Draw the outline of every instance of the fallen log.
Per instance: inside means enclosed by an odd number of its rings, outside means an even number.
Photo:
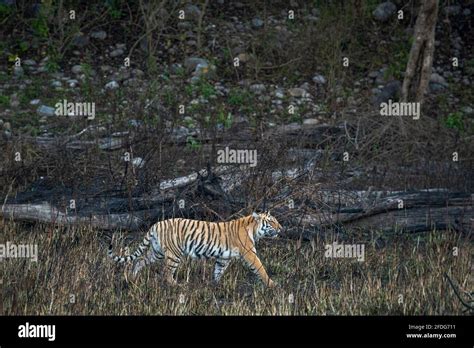
[[[413,232],[423,232],[435,229],[441,230],[450,229],[468,233],[474,231],[474,194],[435,189],[410,192],[398,191],[321,191],[317,201],[313,202],[313,206],[306,209],[294,209],[283,211],[281,207],[276,209],[276,214],[283,225],[287,226],[286,233],[288,237],[300,237],[309,238],[324,229],[341,228],[360,228],[389,233],[398,231]],[[87,209],[87,215],[64,211],[46,202],[31,204],[4,204],[0,213],[5,218],[21,220],[73,225],[86,225],[107,230],[136,230],[145,228],[166,215],[159,204],[173,214],[177,196],[169,192],[165,195],[160,196],[150,193],[145,197],[134,197],[133,199],[145,207],[155,204],[153,209],[144,209],[128,212],[102,213],[93,213]],[[168,182],[162,187],[171,188],[182,187],[184,181],[197,181],[194,177],[176,181],[174,184]]]
[[[385,233],[402,232],[426,232],[435,229],[439,230],[454,229],[458,231],[469,233],[474,231],[474,195],[470,193],[455,192],[439,189],[430,189],[411,192],[399,191],[342,191],[336,192],[322,191],[319,204],[326,207],[305,213],[294,220],[306,231],[305,237],[318,230],[343,226],[345,228],[361,228],[380,231]],[[297,230],[287,232],[291,235],[299,234]]]

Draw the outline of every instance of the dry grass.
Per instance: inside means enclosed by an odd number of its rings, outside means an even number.
[[[188,262],[180,268],[178,276],[180,284],[174,287],[166,285],[162,278],[160,265],[147,269],[134,284],[126,281],[123,268],[113,265],[106,256],[105,239],[100,233],[86,227],[60,230],[38,225],[30,226],[9,222],[2,222],[2,236],[0,243],[34,243],[38,245],[38,263],[23,259],[6,259],[2,261],[3,301],[2,315],[46,314],[117,315],[373,315],[421,315],[462,314],[462,307],[444,278],[445,271],[465,290],[472,289],[472,244],[468,237],[451,232],[435,231],[429,234],[382,237],[374,233],[356,233],[346,237],[345,243],[365,243],[365,262],[348,259],[332,259],[324,257],[324,245],[333,241],[332,234],[309,243],[283,240],[262,241],[258,248],[262,259],[270,274],[279,285],[277,289],[265,289],[240,261],[234,261],[226,272],[220,285],[216,286],[211,283],[211,262]],[[456,245],[459,249],[459,255],[454,257],[452,251]],[[290,293],[294,298],[294,304],[289,301]],[[121,243],[129,244],[123,238]],[[400,304],[400,295],[404,298]]]

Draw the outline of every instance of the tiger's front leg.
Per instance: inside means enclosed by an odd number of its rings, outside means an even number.
[[[275,283],[271,280],[266,271],[261,261],[258,257],[255,250],[250,250],[243,254],[242,257],[244,259],[251,269],[253,273],[257,275],[264,283],[266,285],[269,287],[275,287]]]

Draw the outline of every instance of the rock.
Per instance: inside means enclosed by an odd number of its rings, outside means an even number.
[[[312,79],[314,83],[322,85],[326,84],[326,80],[324,76],[318,74],[314,76],[313,77]]]
[[[95,31],[90,34],[90,37],[99,40],[103,40],[107,37],[107,33],[105,31],[101,30],[99,31]]]
[[[196,82],[198,80],[204,77],[208,78],[212,78],[215,76],[216,68],[214,65],[210,65],[206,64],[208,63],[204,64],[201,63],[196,66],[194,73],[193,71],[193,76],[192,81]]]
[[[11,130],[11,126],[10,122],[5,122],[3,125],[3,129],[6,130],[12,131]]]
[[[75,88],[79,83],[79,81],[75,79],[69,79],[68,78],[67,83],[70,88]]]
[[[469,115],[474,113],[474,109],[471,107],[469,106],[465,106],[467,107],[463,107],[461,111],[465,114],[468,114]]]
[[[237,57],[239,61],[240,62],[245,63],[249,61],[250,59],[250,55],[246,53],[240,53],[240,55],[239,53]]]
[[[384,85],[386,81],[385,72],[386,71],[382,71],[380,72],[379,72],[375,80],[375,84],[380,85]]]
[[[41,105],[36,111],[39,116],[43,116],[50,117],[55,115],[55,108],[49,106],[43,105]]]
[[[446,6],[443,10],[444,13],[449,16],[455,16],[460,14],[462,9],[460,5],[452,5],[450,6]]]
[[[386,1],[377,6],[377,8],[373,11],[373,15],[376,20],[383,22],[387,21],[396,11],[397,9],[396,5],[389,1]]]
[[[310,87],[310,86],[308,82],[303,82],[305,83],[301,84],[299,88],[300,88],[306,91],[307,92],[309,91]]]
[[[90,40],[88,36],[82,33],[79,33],[73,38],[71,43],[73,47],[82,48],[83,48],[89,44]]]
[[[132,78],[125,80],[123,84],[124,84],[124,86],[134,87],[138,87],[140,84],[140,80],[137,78],[132,77]]]
[[[10,107],[15,108],[17,108],[20,104],[19,99],[18,101],[18,97],[16,93],[14,93],[10,96],[9,100],[10,98]]]
[[[172,129],[172,135],[178,138],[186,138],[189,134],[190,136],[190,130],[187,128],[183,126],[179,126]]]
[[[128,121],[129,125],[135,128],[137,128],[141,126],[142,124],[142,122],[138,120],[134,119],[132,119]]]
[[[437,73],[432,73],[430,79],[430,83],[434,83],[442,85],[447,86],[447,84],[446,80],[442,76]]]
[[[369,73],[368,76],[369,78],[374,79],[378,77],[379,73],[379,71],[373,71]]]
[[[33,66],[37,65],[36,61],[31,59],[26,59],[28,60],[25,60],[21,63],[24,65],[29,66]]]
[[[374,96],[373,96],[372,100],[376,106],[378,106],[382,103],[387,102],[391,99],[393,100],[397,100],[399,96],[401,90],[401,86],[402,86],[401,82],[397,80],[394,80],[389,82],[381,89],[379,93]]]
[[[277,106],[282,105],[283,101],[279,99],[275,99],[277,100],[272,100],[272,104],[279,105]]]
[[[77,74],[79,74],[83,72],[82,66],[80,65],[74,65],[71,69],[72,73]]]
[[[63,87],[62,86],[62,85],[61,81],[55,80],[51,82],[51,86],[57,88]]]
[[[277,89],[275,92],[275,97],[280,98],[278,99],[283,99],[284,97],[284,91],[281,89]]]
[[[186,21],[179,21],[177,27],[178,25],[178,29],[183,30],[187,30],[192,28],[193,26],[190,22]]]
[[[303,120],[303,125],[315,125],[320,123],[320,121],[318,119],[314,118],[311,118]]]
[[[185,8],[185,19],[194,21],[198,22],[201,15],[201,11],[198,6],[192,4],[188,4]]]
[[[6,140],[9,140],[12,136],[11,131],[9,130],[4,130],[4,136]]]
[[[186,68],[187,72],[190,72],[196,69],[196,67],[200,64],[203,66],[209,66],[209,64],[207,60],[202,58],[196,57],[188,57],[190,58],[186,58],[184,62],[184,67]]]
[[[30,101],[29,104],[35,106],[35,105],[39,105],[40,101],[41,103],[40,99],[34,99]]]
[[[140,78],[144,76],[144,72],[141,70],[136,68],[132,70],[132,75],[137,78]]]
[[[105,73],[109,73],[113,71],[113,68],[111,66],[107,65],[101,65],[100,68],[101,71]]]
[[[142,168],[144,166],[145,162],[145,160],[140,157],[134,157],[132,161],[132,165],[137,168]]]
[[[257,17],[251,20],[251,26],[255,29],[259,29],[263,27],[264,23],[264,21]]]
[[[112,77],[115,81],[120,82],[130,78],[131,74],[130,70],[124,67],[121,67],[114,75],[113,73],[113,77]]]
[[[1,118],[0,120],[0,128],[3,127],[4,123],[4,122]]]
[[[105,89],[112,90],[119,88],[119,86],[118,82],[117,82],[113,80],[113,81],[108,82],[105,86]]]
[[[470,16],[471,14],[471,10],[468,8],[467,8],[463,10],[463,15],[466,16]]]
[[[186,42],[187,46],[192,47],[198,46],[197,45],[197,41],[195,40],[190,40]]]
[[[48,71],[47,67],[43,65],[44,66],[40,66],[36,71],[38,73],[44,73]]]
[[[110,52],[109,56],[112,58],[118,57],[124,54],[124,50],[122,48],[118,48]]]
[[[290,88],[288,91],[289,94],[293,97],[298,97],[298,98],[307,96],[308,93],[303,89],[301,88]]]
[[[249,88],[250,90],[256,94],[260,94],[264,92],[265,92],[266,88],[267,87],[263,84],[252,84]]]
[[[459,51],[462,50],[462,44],[459,42],[457,41],[453,43],[453,47],[454,49]]]
[[[13,68],[13,72],[14,76],[19,77],[23,76],[24,74],[24,69],[20,66],[14,66]]]

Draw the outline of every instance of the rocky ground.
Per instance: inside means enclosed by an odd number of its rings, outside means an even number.
[[[0,121],[4,140],[23,134],[53,136],[70,125],[59,127],[54,117],[55,103],[61,100],[95,102],[99,121],[110,121],[112,113],[122,112],[132,126],[148,118],[163,117],[175,132],[193,136],[202,116],[209,117],[210,112],[218,115],[218,129],[235,120],[253,124],[261,122],[268,128],[277,124],[296,122],[310,124],[333,122],[343,113],[359,114],[391,98],[396,98],[400,89],[405,61],[408,54],[408,20],[397,20],[397,10],[406,8],[399,3],[384,2],[363,20],[374,28],[371,32],[361,33],[369,42],[369,51],[346,42],[347,38],[335,37],[344,45],[350,45],[350,51],[332,52],[336,58],[350,57],[348,72],[328,61],[301,63],[308,58],[303,50],[292,54],[274,53],[296,48],[295,41],[303,41],[302,33],[312,33],[311,28],[325,23],[329,14],[316,7],[300,6],[295,0],[291,3],[295,18],[291,21],[287,10],[267,9],[266,15],[250,12],[247,3],[220,1],[206,9],[190,4],[184,6],[185,20],[172,21],[173,14],[164,9],[159,13],[170,22],[170,28],[165,28],[153,54],[154,63],[146,62],[150,47],[145,40],[133,41],[124,28],[112,29],[110,25],[98,24],[73,36],[62,60],[49,56],[44,42],[33,28],[25,29],[19,39],[19,30],[4,34],[2,69],[0,76]],[[472,127],[473,114],[471,86],[474,78],[474,58],[469,37],[472,32],[472,6],[453,5],[442,8],[438,22],[435,58],[429,93],[429,105],[438,112],[437,117],[445,118],[448,126],[465,121]],[[452,57],[458,57],[459,67],[452,67]],[[386,51],[387,56],[366,56],[378,52]],[[182,104],[186,110],[182,115],[175,110]],[[130,56],[130,66],[124,66],[124,59]],[[21,66],[15,66],[15,58],[21,58]],[[362,62],[351,57],[365,56]],[[176,123],[170,115],[179,114]],[[197,24],[203,14],[202,28]],[[256,42],[263,39],[275,41],[269,42]],[[405,9],[405,17],[411,16]],[[266,56],[272,53],[279,57]],[[286,56],[293,59],[283,61]],[[28,47],[22,51],[22,44]]]

